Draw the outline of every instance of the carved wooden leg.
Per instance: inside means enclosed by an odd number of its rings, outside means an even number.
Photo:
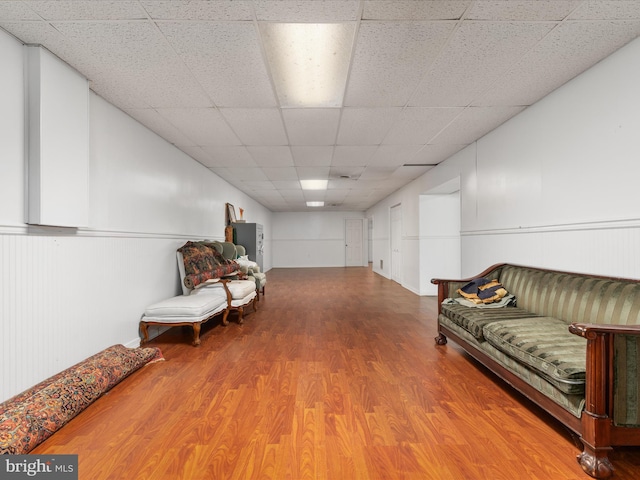
[[[140,323],[140,327],[143,337],[141,341],[141,344],[148,342],[148,331],[146,322],[141,321]]]
[[[438,337],[435,337],[435,341],[437,345],[443,345],[447,344],[447,340],[446,336],[441,333],[439,333]]]
[[[263,286],[262,289],[262,295],[265,296],[265,286]]]
[[[199,346],[201,342],[199,337],[201,328],[201,322],[197,322],[193,324],[193,340],[192,344],[195,346]]]
[[[222,324],[223,326],[227,326],[229,324],[228,317],[230,310],[228,307],[224,312],[222,320]]]
[[[580,454],[577,457],[578,462],[584,471],[591,476],[598,479],[603,479],[611,477],[613,474],[614,469],[608,458],[608,454],[612,449],[611,447],[599,448],[594,448],[588,445],[583,440],[584,446],[584,451]]]
[[[243,313],[244,309],[243,307],[239,307],[238,310],[238,314],[239,314],[238,318],[238,322],[239,324],[243,324],[244,319],[243,318]]]
[[[257,294],[255,298],[254,296],[253,303],[253,308],[254,312],[257,311],[257,305],[258,297]]]

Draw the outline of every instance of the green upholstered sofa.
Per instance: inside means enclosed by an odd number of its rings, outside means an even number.
[[[607,478],[613,474],[613,467],[608,457],[613,446],[640,446],[640,281],[566,272],[508,264],[497,264],[472,278],[456,280],[433,279],[432,283],[438,285],[438,345],[445,345],[448,337],[465,349],[469,354],[565,425],[580,438],[584,449],[577,459],[585,472],[596,478]],[[479,308],[462,305],[457,290],[475,278],[497,279],[515,299],[515,305],[498,308]]]

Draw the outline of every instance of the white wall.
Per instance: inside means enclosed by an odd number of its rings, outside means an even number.
[[[420,204],[420,195],[460,177],[461,229],[461,276],[474,276],[493,263],[508,262],[591,273],[640,278],[640,190],[637,179],[640,174],[640,108],[640,38],[623,48],[476,142],[453,156],[407,186],[371,208],[366,215],[374,217],[373,262],[374,271],[388,277],[389,271],[379,269],[379,260],[389,257],[389,207],[399,203],[403,205],[403,233],[410,255],[418,254],[410,240],[419,233],[420,217],[415,212]],[[444,268],[425,264],[420,273],[408,268],[403,276],[406,287],[412,290],[425,278],[445,276]]]
[[[25,222],[25,190],[23,48],[14,38],[0,31],[0,204],[0,402],[57,372],[113,344],[138,345],[138,323],[146,305],[181,293],[175,251],[185,240],[201,238],[224,239],[225,202],[245,208],[247,221],[264,224],[266,238],[265,271],[273,264],[270,250],[271,212],[99,97],[91,93],[89,118],[90,130],[89,229],[27,226]]]
[[[273,266],[278,267],[345,267],[345,219],[363,219],[363,266],[368,266],[368,224],[363,212],[274,212],[272,216],[272,240]]]
[[[441,278],[460,278],[461,267],[460,248],[460,192],[457,190],[451,193],[421,195],[419,200],[420,210],[420,239],[419,262],[415,262],[420,268],[420,272],[437,271]],[[437,295],[437,286],[430,283],[431,278],[419,273],[420,289],[419,294],[424,295]]]

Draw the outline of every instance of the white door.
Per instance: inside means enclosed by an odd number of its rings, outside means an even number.
[[[345,262],[346,266],[363,266],[363,219],[345,219]]]
[[[402,218],[401,204],[391,208],[390,217],[390,231],[391,263],[391,279],[401,284],[401,264],[402,252],[401,248]]]

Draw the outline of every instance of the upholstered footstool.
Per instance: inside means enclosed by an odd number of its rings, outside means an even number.
[[[190,297],[205,297],[217,292],[228,292],[229,302],[229,309],[238,311],[239,315],[238,324],[243,322],[244,307],[252,304],[254,311],[258,310],[256,304],[257,299],[256,284],[253,280],[227,280],[205,285],[201,288],[197,288],[191,291]],[[224,325],[228,325],[227,316],[225,315],[223,322]]]
[[[223,324],[227,323],[227,316],[229,312],[228,298],[222,289],[220,291],[211,290],[208,295],[180,295],[151,305],[147,307],[140,322],[140,326],[143,336],[142,343],[148,342],[148,325],[177,326],[193,326],[193,346],[200,346],[200,335],[201,324],[218,314],[223,313]]]

